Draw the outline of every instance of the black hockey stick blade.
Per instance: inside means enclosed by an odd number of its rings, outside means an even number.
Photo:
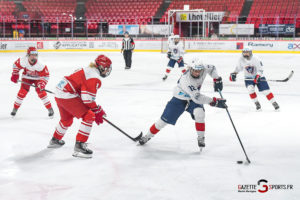
[[[133,141],[135,142],[139,140],[143,135],[142,132],[136,137],[134,138],[132,137],[122,130],[117,126],[105,118],[102,119],[118,130]]]
[[[23,84],[28,85],[35,88],[39,88],[36,86],[23,81],[19,80],[17,81]],[[49,90],[45,89],[44,89],[40,91],[45,91],[52,94],[56,94],[55,93]]]
[[[135,138],[133,139],[136,141],[137,141],[143,136],[143,132],[142,132]]]
[[[282,80],[270,80],[268,81],[279,82],[286,82],[290,80],[294,73],[294,71],[292,70],[287,78],[286,78]]]

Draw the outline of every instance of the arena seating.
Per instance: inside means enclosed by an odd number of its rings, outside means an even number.
[[[45,22],[56,22],[58,17],[59,17],[60,22],[64,23],[69,22],[71,22],[71,17],[69,16],[70,14],[74,16],[75,12],[76,4],[76,0],[63,0],[65,1],[57,0],[26,0],[22,3],[26,9],[28,14],[30,15],[34,15],[36,14],[42,17]]]
[[[203,9],[207,11],[224,11],[230,14],[228,19],[226,19],[230,21],[228,22],[235,21],[237,15],[238,16],[239,16],[242,10],[243,6],[245,0],[173,0],[169,7],[164,14],[160,21],[165,22],[168,18],[168,12],[171,8],[172,10],[177,9],[183,9],[184,5],[190,5],[190,9]]]
[[[21,12],[17,9],[15,1],[10,0],[0,0],[0,10],[1,22],[7,23],[7,26],[13,29],[29,29],[29,25],[25,16],[29,16],[30,20],[36,19],[38,25],[41,21],[50,23],[51,29],[70,27],[72,18],[70,15],[74,16],[73,20],[75,20],[75,11],[78,0],[23,0],[22,3],[26,10]],[[85,16],[88,21],[83,25],[93,32],[97,32],[99,28],[99,22],[107,22],[110,24],[147,24],[151,23],[152,18],[156,15],[164,0],[86,0],[85,5],[86,9]],[[249,24],[255,24],[256,29],[261,24],[292,24],[296,23],[296,27],[300,29],[300,0],[254,0],[246,21]],[[186,4],[190,5],[190,9],[203,9],[207,11],[221,11],[226,13],[222,23],[235,23],[237,19],[241,14],[245,0],[172,0],[172,1],[160,20],[161,24],[167,22],[168,18],[168,11],[171,9],[182,9]],[[18,23],[16,23],[16,16],[18,16]],[[59,26],[55,23],[59,20]]]
[[[246,23],[252,24],[254,23],[256,28],[258,28],[260,23],[261,24],[294,24],[295,22],[294,20],[295,16],[299,18],[300,16],[300,5],[299,0],[280,0],[276,1],[264,0],[254,0],[249,14]],[[297,27],[300,27],[300,22],[297,22]]]
[[[124,24],[125,21],[128,24],[146,24],[150,22],[152,17],[154,17],[158,9],[164,1],[162,0],[88,0],[85,5],[86,5],[86,15],[85,13],[86,18],[91,19],[92,22],[90,26],[92,28],[97,28],[93,25],[93,22],[105,21],[111,24]]]
[[[14,2],[12,1],[1,1],[0,6],[0,16],[2,16],[2,20],[5,22],[15,22],[15,17],[13,13],[14,12],[16,11],[16,6]],[[3,17],[4,16],[6,17]]]

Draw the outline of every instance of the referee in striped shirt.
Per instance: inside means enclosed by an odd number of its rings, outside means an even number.
[[[124,37],[122,41],[122,46],[121,53],[123,53],[124,58],[126,66],[125,69],[129,69],[131,68],[132,58],[132,51],[134,50],[135,46],[135,44],[132,38],[130,37],[128,32],[127,31],[124,33]]]

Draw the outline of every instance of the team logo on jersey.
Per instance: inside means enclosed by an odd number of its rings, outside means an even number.
[[[254,72],[254,67],[252,66],[246,66],[245,68],[247,72],[253,74]]]
[[[174,48],[176,49],[173,49],[173,53],[176,54],[178,53],[178,49]]]
[[[38,76],[38,72],[37,71],[33,71],[27,70],[26,73],[27,76],[33,77],[37,77]]]

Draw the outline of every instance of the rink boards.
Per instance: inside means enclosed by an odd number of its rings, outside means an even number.
[[[300,40],[252,40],[184,40],[186,52],[219,52],[232,53],[239,52],[245,46],[251,46],[256,53],[300,53]],[[99,40],[92,39],[84,40],[68,40],[65,39],[61,40],[0,40],[0,52],[21,52],[28,48],[28,46],[36,46],[41,51],[49,52],[54,51],[120,51],[121,47],[121,39]],[[162,52],[162,40],[140,40],[136,39],[135,42],[136,46],[135,51],[142,52]]]

